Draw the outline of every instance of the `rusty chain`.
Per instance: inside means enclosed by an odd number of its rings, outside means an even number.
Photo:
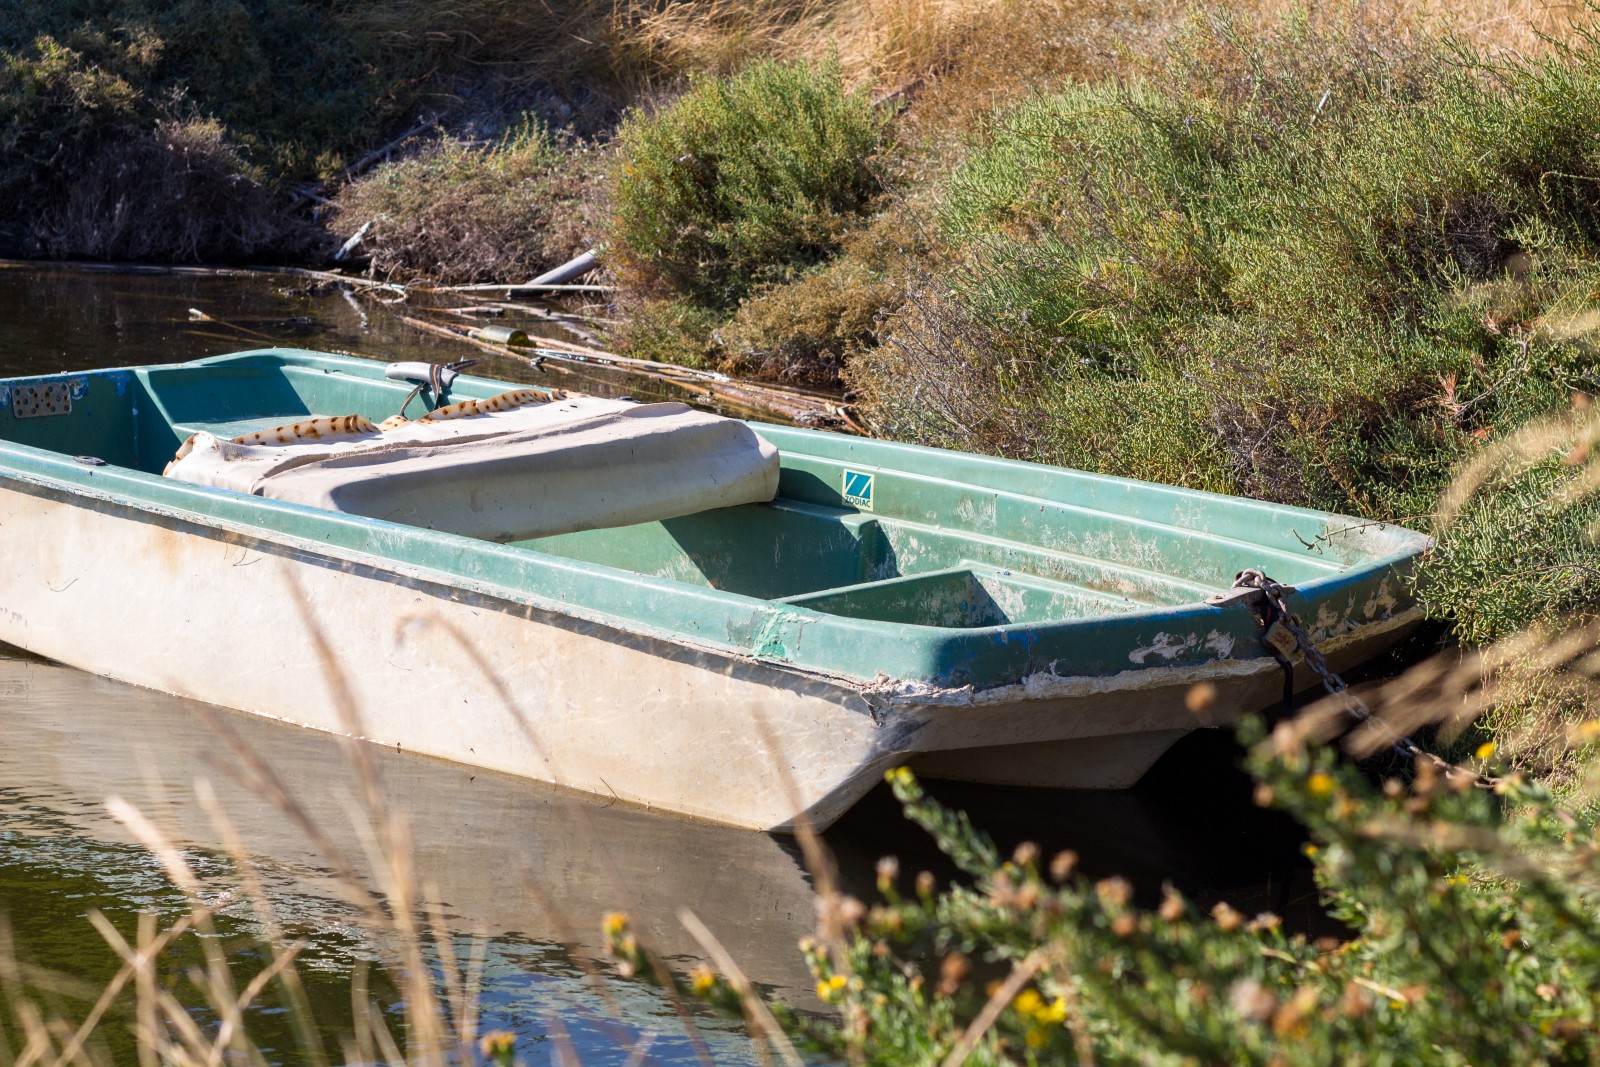
[[[1469,771],[1418,745],[1414,740],[1391,727],[1367,706],[1328,665],[1325,657],[1315,646],[1299,617],[1290,610],[1285,596],[1296,590],[1275,581],[1258,569],[1246,569],[1236,575],[1229,593],[1210,598],[1209,603],[1228,603],[1253,590],[1259,593],[1267,608],[1260,617],[1263,643],[1288,673],[1293,671],[1292,662],[1275,628],[1281,626],[1291,639],[1311,671],[1318,677],[1327,693],[1342,700],[1345,714],[1356,722],[1369,725],[1386,735],[1393,751],[1405,758],[1424,761],[1450,780],[1471,774],[1473,788],[1492,790],[1502,783],[1502,778]]]

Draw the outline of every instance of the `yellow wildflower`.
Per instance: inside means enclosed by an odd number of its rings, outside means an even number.
[[[1318,770],[1310,776],[1307,783],[1308,789],[1312,795],[1320,797],[1328,795],[1333,791],[1334,782],[1331,776],[1324,772]]]
[[[691,974],[692,991],[697,995],[703,996],[710,991],[715,984],[716,978],[714,972],[707,968],[701,967],[694,970]]]
[[[624,912],[615,911],[605,915],[603,921],[603,932],[612,937],[620,935],[626,928],[629,920]]]
[[[489,1059],[497,1061],[508,1061],[515,1045],[517,1035],[503,1030],[495,1030],[484,1034],[479,1042],[479,1048],[482,1055]]]
[[[1043,999],[1036,989],[1028,988],[1015,997],[1012,1004],[1013,1008],[1023,1015],[1034,1016],[1044,1005]]]
[[[1477,747],[1475,752],[1476,758],[1480,760],[1486,760],[1490,758],[1496,750],[1496,746],[1494,742],[1486,742]]]
[[[825,1002],[831,1003],[836,995],[846,987],[849,981],[843,974],[834,974],[827,979],[819,981],[816,986],[816,991],[819,998]]]

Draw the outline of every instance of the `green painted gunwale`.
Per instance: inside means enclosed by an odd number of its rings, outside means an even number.
[[[863,683],[884,679],[981,689],[1013,683],[1043,669],[1062,676],[1101,676],[1145,666],[1185,666],[1215,658],[1230,638],[1240,659],[1261,655],[1248,610],[1199,603],[1244,567],[1257,566],[1298,589],[1291,602],[1308,621],[1326,612],[1343,629],[1410,608],[1406,575],[1429,540],[1412,530],[1302,509],[1052,467],[787,427],[752,424],[779,448],[783,465],[779,501],[653,524],[506,545],[176,482],[156,473],[179,441],[200,426],[248,429],[308,390],[325,397],[318,414],[391,414],[408,387],[384,379],[380,362],[290,349],[267,349],[160,367],[115,369],[0,381],[0,409],[17,385],[67,382],[75,396],[71,416],[23,419],[0,413],[0,479],[134,513],[148,513],[282,544],[296,551],[374,564],[404,580],[428,581],[649,637]],[[1032,617],[1059,607],[1065,617],[939,627],[835,612],[907,614],[926,592],[958,614],[988,589]],[[874,512],[845,506],[839,490],[844,467],[876,475]],[[509,384],[463,375],[449,399],[491,396]],[[968,613],[975,622],[1008,617],[988,600]],[[630,555],[633,570],[582,556]],[[1135,652],[1175,640],[1182,647],[1171,655]],[[788,571],[766,562],[792,549],[797,560]],[[72,456],[104,457],[107,466],[84,466]]]

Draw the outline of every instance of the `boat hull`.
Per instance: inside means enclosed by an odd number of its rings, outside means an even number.
[[[773,830],[830,825],[894,765],[920,761],[926,773],[972,780],[1061,787],[1111,788],[1129,785],[1181,734],[1210,723],[1186,710],[1184,696],[1196,682],[1212,682],[1226,714],[1266,707],[1282,693],[1277,667],[1261,656],[1079,678],[1036,675],[1014,685],[985,690],[863,684],[688,641],[604,624],[392,565],[381,557],[49,485],[9,479],[0,483],[0,639],[50,658],[130,683],[317,729],[732,825]],[[1326,643],[1335,666],[1369,657],[1402,636],[1420,617],[1415,608],[1350,627]]]

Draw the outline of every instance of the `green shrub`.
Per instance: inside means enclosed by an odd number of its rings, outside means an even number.
[[[75,84],[120,82],[129,95],[123,115],[137,115],[140,129],[147,132],[157,120],[187,117],[173,111],[174,102],[222,123],[232,139],[279,175],[309,178],[321,166],[336,166],[417,101],[425,87],[415,78],[437,60],[426,47],[386,55],[375,40],[346,32],[327,4],[301,0],[91,0],[67,5],[39,0],[20,0],[0,6],[0,49],[8,68],[37,71],[35,76],[70,77]],[[20,113],[20,122],[36,136],[49,137],[71,120],[70,109],[54,103],[51,115],[35,110]],[[77,112],[86,125],[107,126],[107,115],[97,107]],[[0,103],[15,108],[20,97],[16,86],[0,87]],[[54,166],[71,166],[69,153]]]
[[[1091,884],[1071,876],[1069,856],[1052,861],[1023,849],[1007,860],[960,819],[928,800],[904,772],[893,781],[910,817],[930,831],[975,881],[946,891],[906,893],[895,879],[883,879],[886,897],[832,953],[820,945],[810,955],[820,986],[839,1013],[838,1025],[790,1024],[831,1051],[878,1063],[937,1063],[973,1028],[972,1063],[1096,1062],[1105,1064],[1357,1062],[1407,1064],[1588,1062],[1600,1049],[1594,1022],[1600,965],[1590,819],[1564,809],[1540,788],[1512,784],[1500,798],[1475,790],[1452,791],[1436,775],[1380,789],[1287,731],[1257,746],[1251,760],[1262,801],[1292,810],[1312,832],[1317,873],[1335,915],[1350,926],[1350,939],[1317,943],[1285,932],[1275,915],[1243,916],[1223,903],[1205,916],[1171,890],[1158,910],[1141,909],[1118,878]],[[944,965],[937,980],[911,961],[923,954],[972,960],[978,967]],[[999,1014],[988,1028],[973,1026],[981,1009],[998,999]],[[1017,980],[1008,988],[976,979],[984,972]]]
[[[81,161],[101,145],[131,139],[140,131],[138,91],[120,77],[86,61],[82,55],[48,36],[39,36],[25,50],[0,52],[0,112],[5,118],[0,133],[0,196],[13,201],[31,196],[41,176],[69,172],[59,160]]]
[[[787,1033],[825,1055],[871,1064],[1196,1064],[1363,1064],[1585,1063],[1600,1055],[1600,878],[1593,804],[1559,802],[1544,788],[1508,775],[1490,790],[1472,788],[1475,771],[1489,768],[1496,748],[1485,743],[1466,759],[1472,771],[1447,777],[1422,764],[1413,778],[1373,781],[1325,745],[1333,719],[1315,714],[1265,735],[1260,723],[1245,724],[1258,803],[1286,809],[1305,824],[1314,843],[1307,846],[1325,902],[1349,934],[1311,940],[1268,912],[1249,917],[1222,902],[1204,914],[1169,887],[1158,908],[1142,907],[1120,877],[1092,883],[1076,873],[1073,853],[1045,856],[1026,842],[1008,859],[962,815],[933,802],[904,768],[888,774],[905,811],[965,873],[957,883],[940,890],[931,874],[905,878],[892,858],[879,863],[878,900],[870,905],[834,894],[823,899],[818,939],[802,945],[828,1012],[820,1017],[777,1004],[770,1011]],[[713,1005],[757,1019],[737,981],[704,972],[683,987]],[[612,923],[612,946],[626,972],[651,977],[624,925]],[[1573,632],[1566,669],[1595,649],[1596,632]],[[1446,670],[1438,678],[1453,697],[1463,675]],[[1580,745],[1600,734],[1593,720],[1572,735]],[[1411,706],[1418,719],[1449,709]]]
[[[654,113],[636,113],[625,121],[618,135],[614,202],[611,217],[612,261],[623,276],[644,292],[690,299],[707,308],[730,310],[757,285],[781,283],[834,254],[844,234],[871,203],[876,189],[866,162],[877,147],[882,125],[864,91],[846,91],[836,65],[759,61],[732,77],[696,79],[682,97]]]
[[[589,209],[596,166],[594,149],[555,137],[531,116],[492,146],[441,143],[405,160],[385,165],[340,192],[335,223],[349,233],[370,220],[375,223],[364,239],[374,271],[385,276],[424,276],[447,283],[525,280],[572,257],[594,243]]]
[[[617,347],[632,357],[679,364],[695,368],[707,367],[714,363],[714,333],[722,318],[718,314],[691,302],[679,299],[646,299],[626,304],[621,324],[609,337]]]
[[[718,331],[720,368],[724,373],[829,388],[838,386],[846,358],[875,342],[877,317],[894,298],[895,286],[878,272],[855,258],[841,257],[789,283],[758,290],[742,303],[730,324]]]

